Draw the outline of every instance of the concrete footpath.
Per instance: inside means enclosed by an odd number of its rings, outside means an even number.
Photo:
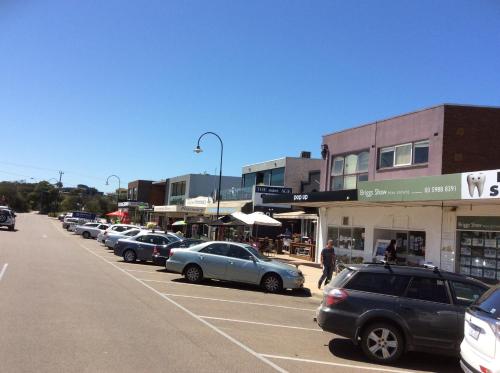
[[[320,289],[317,288],[318,281],[322,274],[322,270],[319,264],[312,262],[291,257],[285,254],[275,254],[270,258],[282,261],[286,263],[291,264],[297,266],[301,270],[304,275],[305,279],[304,288],[310,289],[311,296],[322,300],[324,286]],[[334,272],[333,277],[336,276]]]

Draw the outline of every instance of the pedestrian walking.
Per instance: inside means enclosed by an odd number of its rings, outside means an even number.
[[[396,240],[392,239],[387,247],[385,251],[385,259],[387,262],[395,264],[396,262],[397,257],[396,252]]]
[[[319,280],[318,285],[319,290],[324,281],[326,286],[331,280],[332,276],[335,265],[335,253],[333,245],[333,240],[328,240],[327,245],[321,252],[321,263],[323,270],[323,272]]]

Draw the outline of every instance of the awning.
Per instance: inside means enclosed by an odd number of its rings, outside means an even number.
[[[250,200],[240,200],[238,201],[220,201],[219,211],[219,215],[226,215],[230,214],[234,212],[240,212],[248,204],[253,202]],[[208,204],[205,210],[205,214],[210,215],[217,215],[217,203]]]
[[[236,212],[231,214],[231,216],[243,222],[248,225],[258,225],[262,226],[281,227],[282,223],[261,212],[255,212],[251,214],[245,214],[241,212]]]
[[[184,213],[203,214],[205,210],[205,208],[201,207],[197,207],[178,205],[165,205],[163,206],[154,206],[154,212],[161,213]]]
[[[273,214],[273,218],[277,219],[290,220],[317,220],[318,216],[315,214],[310,214],[306,213],[303,211],[291,211],[293,212],[277,213]]]

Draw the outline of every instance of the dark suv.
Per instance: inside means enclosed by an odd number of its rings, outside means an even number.
[[[392,266],[379,264],[365,264],[346,267],[325,290],[322,305],[318,308],[317,321],[322,329],[350,339],[356,344],[360,344],[367,357],[377,362],[388,363],[397,360],[404,352],[414,350],[458,355],[463,334],[464,316],[465,308],[482,295],[489,288],[481,282],[458,274],[442,271],[434,268]]]

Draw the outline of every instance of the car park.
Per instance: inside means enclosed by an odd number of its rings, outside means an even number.
[[[104,224],[100,223],[90,222],[91,223],[86,223],[82,225],[79,225],[75,226],[74,233],[82,236],[82,237],[87,239],[92,238],[97,238],[98,234],[105,231],[109,226],[108,224]]]
[[[170,233],[149,232],[147,231],[133,237],[119,239],[114,248],[114,254],[123,257],[126,262],[135,262],[136,260],[145,261],[153,261],[153,250],[161,246],[165,246],[172,242],[178,241],[181,239],[174,234]]]
[[[3,226],[7,227],[9,231],[13,231],[15,229],[16,215],[14,211],[8,207],[6,206],[0,206],[0,227]]]
[[[182,240],[171,243],[165,246],[161,246],[157,248],[154,248],[153,253],[153,263],[157,265],[165,266],[168,257],[171,249],[177,249],[188,248],[205,242],[205,241],[198,239],[187,238]]]
[[[500,373],[500,287],[498,286],[489,290],[466,310],[464,328],[464,338],[461,344],[460,353],[461,357],[460,364],[465,373],[475,373],[479,372],[490,373]]]
[[[119,239],[136,236],[138,234],[142,231],[140,228],[133,228],[120,232],[113,232],[106,235],[106,238],[104,243],[106,247],[107,247],[113,250],[116,243]]]
[[[421,351],[433,353],[458,355],[460,343],[463,337],[463,328],[465,308],[479,298],[489,288],[481,282],[455,273],[441,271],[436,268],[411,267],[375,264],[349,265],[325,288],[323,300],[317,311],[317,322],[322,329],[350,339],[361,348],[368,358],[379,363],[387,363],[395,361],[406,351]]]
[[[304,281],[304,275],[295,267],[266,257],[261,254],[253,247],[245,244],[216,241],[193,246],[187,249],[171,249],[165,268],[169,271],[179,273],[185,276],[186,280],[192,283],[198,283],[204,278],[259,285],[267,292],[278,292],[287,288],[293,289],[302,288]]]

